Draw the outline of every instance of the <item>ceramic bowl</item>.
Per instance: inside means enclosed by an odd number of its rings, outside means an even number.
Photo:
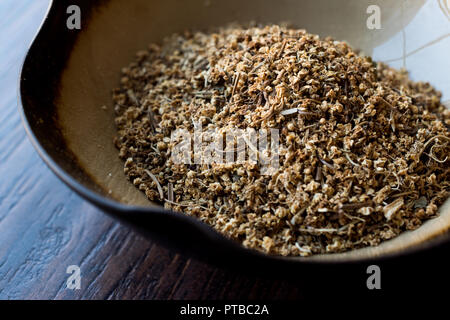
[[[448,79],[450,68],[449,10],[445,1],[349,0],[279,0],[275,1],[251,0],[242,1],[188,0],[135,0],[71,1],[60,0],[51,2],[45,19],[26,56],[20,78],[20,103],[25,126],[32,142],[45,162],[71,188],[104,211],[153,239],[182,252],[221,264],[235,264],[265,267],[297,266],[301,264],[330,264],[369,261],[398,257],[425,249],[449,241],[450,205],[448,200],[440,209],[440,216],[427,222],[417,230],[405,233],[376,247],[370,247],[337,254],[329,254],[303,258],[272,256],[246,249],[239,244],[227,239],[205,224],[182,214],[164,210],[160,205],[151,202],[127,180],[123,172],[123,164],[112,141],[116,133],[111,92],[119,84],[120,70],[133,60],[136,52],[153,42],[159,42],[168,35],[188,29],[204,30],[212,26],[222,26],[232,22],[287,23],[320,35],[348,41],[352,46],[395,67],[406,67],[414,80],[427,80],[443,92],[443,99],[450,99],[450,83]],[[81,29],[67,29],[67,8],[75,3],[81,10]],[[374,12],[373,4],[380,8],[380,29],[375,28],[368,20]]]

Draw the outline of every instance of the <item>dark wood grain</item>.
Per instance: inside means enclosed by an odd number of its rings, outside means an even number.
[[[214,267],[167,250],[143,238],[110,218],[69,190],[43,163],[29,142],[22,127],[16,101],[17,80],[23,56],[44,15],[48,4],[46,0],[0,0],[0,299],[268,299],[299,299],[308,297],[328,299],[342,292],[367,292],[365,264],[344,268],[332,267],[315,271],[300,269],[297,278],[283,279],[283,275],[250,275]],[[448,280],[448,263],[440,258],[449,253],[447,247],[438,252],[431,252],[397,262],[383,265],[386,274],[383,286],[386,290],[400,288],[417,288],[420,281],[427,284],[438,283],[442,287]],[[68,290],[66,268],[70,265],[78,265],[81,269],[81,290]]]

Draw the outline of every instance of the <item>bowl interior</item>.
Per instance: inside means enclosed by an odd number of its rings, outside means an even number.
[[[413,79],[429,81],[444,93],[444,100],[450,98],[450,84],[444,70],[450,70],[450,61],[445,58],[445,52],[450,52],[449,25],[449,13],[444,1],[411,0],[407,1],[387,0],[338,0],[334,1],[320,0],[288,0],[266,1],[255,0],[237,1],[194,0],[186,1],[175,0],[155,1],[141,0],[127,1],[111,0],[101,2],[82,22],[82,26],[58,85],[57,113],[62,133],[68,147],[76,157],[79,164],[95,184],[104,190],[105,195],[122,203],[141,206],[157,206],[152,203],[126,179],[123,173],[123,165],[112,142],[116,132],[111,94],[111,90],[118,85],[120,69],[133,60],[135,53],[152,42],[160,42],[165,36],[188,29],[205,30],[212,26],[222,26],[231,22],[288,23],[320,35],[348,41],[353,47],[358,48],[378,60],[388,61],[393,67],[407,67]],[[406,233],[377,247],[361,249],[342,254],[333,254],[333,259],[374,256],[403,250],[448,231],[450,224],[450,205],[448,201],[441,209],[441,216],[428,222],[416,231]],[[368,5],[378,5],[381,10],[381,30],[372,30],[367,27]],[[323,259],[320,255],[311,259]],[[85,181],[79,181],[91,188]]]

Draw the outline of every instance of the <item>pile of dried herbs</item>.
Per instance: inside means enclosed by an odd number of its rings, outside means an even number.
[[[209,33],[186,33],[167,38],[161,46],[152,43],[147,50],[139,52],[135,61],[123,69],[120,87],[113,92],[118,136],[115,141],[120,157],[125,160],[124,172],[131,182],[152,200],[164,202],[164,206],[202,220],[227,236],[241,242],[244,246],[282,255],[305,255],[339,252],[380,243],[406,230],[416,229],[426,220],[437,215],[437,209],[449,196],[450,111],[440,103],[440,93],[426,83],[411,82],[405,71],[398,71],[360,55],[344,42],[321,38],[303,31],[274,26],[245,28],[232,26]],[[280,130],[279,169],[271,175],[262,175],[256,163],[175,164],[171,159],[172,141],[170,132],[182,128],[193,132],[195,123],[201,123],[204,129],[263,128],[276,128]]]

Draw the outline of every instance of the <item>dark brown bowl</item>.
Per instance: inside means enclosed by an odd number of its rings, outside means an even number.
[[[295,1],[291,0],[277,1],[208,1],[201,0],[179,1],[174,0],[156,1],[141,0],[77,1],[58,0],[51,3],[46,17],[26,56],[20,79],[20,104],[25,127],[33,144],[45,162],[66,184],[83,197],[114,217],[140,231],[144,234],[177,250],[220,264],[265,268],[295,268],[302,264],[327,264],[363,262],[396,257],[434,246],[449,239],[450,213],[450,201],[440,208],[440,217],[430,220],[417,230],[405,233],[376,247],[360,249],[340,254],[319,255],[307,258],[271,256],[247,249],[224,237],[202,222],[182,214],[164,210],[160,205],[152,203],[127,180],[123,173],[123,165],[112,142],[115,134],[113,105],[111,99],[111,90],[118,85],[120,69],[133,59],[135,52],[170,34],[187,28],[202,29],[226,24],[233,21],[290,22],[311,32],[346,40],[370,54],[395,40],[404,25],[414,20],[425,1],[411,0],[409,8],[402,8],[402,19],[398,17],[400,10],[397,1],[363,1],[359,0],[319,1],[315,0]],[[366,28],[367,6],[378,2],[383,9],[382,23],[386,26],[383,30],[370,30]],[[66,29],[67,7],[75,3],[82,9],[82,30]],[[435,83],[438,88],[448,89],[448,83]]]

